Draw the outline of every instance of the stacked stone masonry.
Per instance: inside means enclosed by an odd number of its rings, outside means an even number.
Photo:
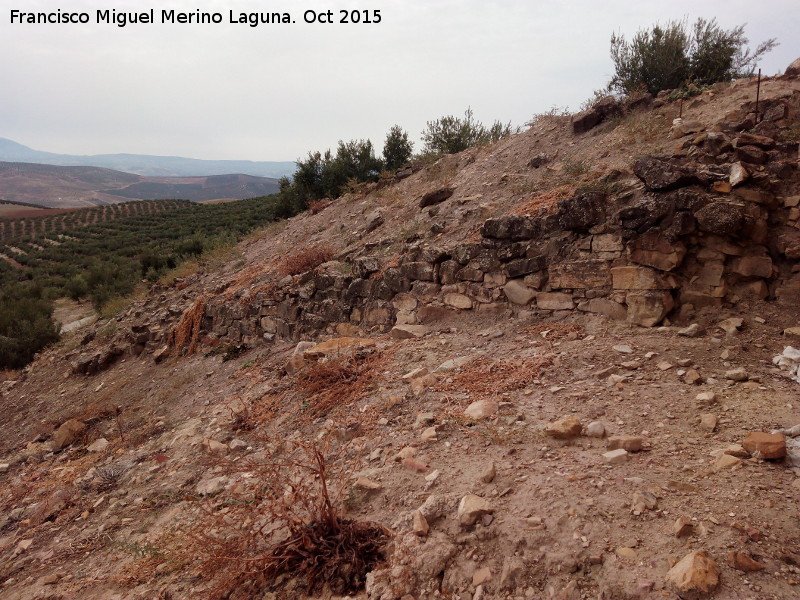
[[[800,190],[798,186],[798,142],[781,142],[780,132],[788,117],[798,118],[798,95],[763,104],[759,125],[747,109],[731,114],[710,130],[679,137],[674,155],[637,159],[633,166],[634,180],[613,172],[595,186],[534,215],[509,215],[487,220],[480,229],[481,241],[445,248],[420,244],[409,247],[396,266],[385,266],[382,258],[366,255],[344,262],[333,261],[295,278],[272,297],[256,297],[252,304],[209,301],[204,322],[204,331],[227,342],[254,344],[275,338],[296,339],[344,324],[366,327],[425,322],[445,310],[476,310],[503,302],[512,308],[551,311],[575,310],[600,314],[642,326],[657,326],[671,313],[689,305],[696,309],[755,299],[800,304],[800,275],[795,267],[800,251]]]

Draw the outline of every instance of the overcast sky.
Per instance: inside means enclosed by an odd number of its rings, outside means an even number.
[[[468,106],[487,124],[496,119],[518,125],[553,106],[575,109],[612,76],[608,39],[614,31],[629,37],[639,29],[677,18],[715,17],[726,30],[742,23],[752,46],[772,36],[782,44],[760,62],[765,75],[779,73],[800,54],[800,1],[796,0],[623,0],[530,1],[426,0],[254,1],[240,0],[0,0],[0,135],[39,150],[73,154],[128,153],[171,155],[210,159],[294,160],[312,150],[334,148],[339,139],[370,138],[380,152],[387,131],[394,123],[405,127],[417,143],[427,121],[449,114],[461,115]],[[63,10],[90,13],[90,24],[11,24],[10,13],[12,8],[28,12]],[[379,24],[306,24],[303,18],[306,10],[332,11],[336,22],[341,9],[381,12]],[[156,24],[118,26],[96,23],[96,11],[114,7],[119,11],[155,10]],[[288,11],[297,23],[250,26],[228,23],[229,12]],[[160,23],[161,10],[220,12],[224,22],[207,25]]]

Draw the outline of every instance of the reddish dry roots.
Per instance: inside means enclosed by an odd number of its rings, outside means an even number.
[[[305,576],[307,593],[317,592],[327,583],[335,594],[352,594],[363,588],[367,573],[378,563],[384,559],[383,548],[390,536],[388,531],[378,523],[344,520],[333,516],[330,520],[314,523],[303,529],[295,532],[287,539],[275,546],[268,556],[264,573],[269,580],[285,572]]]

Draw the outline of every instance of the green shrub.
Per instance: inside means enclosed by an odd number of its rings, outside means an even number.
[[[433,121],[429,121],[422,135],[422,139],[424,143],[423,154],[454,154],[475,146],[491,143],[517,132],[517,129],[512,128],[510,123],[506,124],[496,121],[488,128],[474,119],[472,110],[468,107],[463,118],[451,116],[445,116]]]
[[[403,167],[411,158],[413,151],[413,143],[409,140],[408,133],[402,129],[399,125],[394,125],[390,130],[386,137],[384,145],[383,154],[384,163],[386,169],[392,171]]]
[[[685,20],[671,21],[664,26],[657,24],[649,30],[639,30],[629,43],[622,35],[613,34],[611,38],[611,56],[616,70],[608,87],[624,94],[630,94],[645,91],[655,95],[662,90],[684,87],[690,83],[698,85],[710,84],[752,74],[759,59],[778,44],[774,38],[759,44],[754,52],[748,49],[743,25],[726,31],[719,26],[715,19],[708,20],[699,18],[691,28]]]

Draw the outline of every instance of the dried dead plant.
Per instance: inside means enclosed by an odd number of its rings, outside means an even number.
[[[206,296],[200,296],[188,310],[183,313],[180,320],[170,333],[169,338],[169,346],[180,352],[185,348],[187,354],[191,354],[195,352],[199,338],[203,318],[208,297]]]
[[[279,265],[277,270],[282,276],[291,275],[295,275],[309,271],[326,262],[330,261],[335,254],[332,248],[326,245],[320,244],[304,248],[293,253],[286,257]]]
[[[381,352],[356,352],[336,357],[323,362],[314,363],[298,375],[295,388],[301,397],[301,408],[305,419],[315,419],[326,415],[339,406],[348,407],[368,394],[386,358]]]
[[[531,359],[509,360],[494,361],[487,358],[479,358],[465,365],[460,372],[437,384],[439,391],[467,393],[471,398],[493,397],[500,393],[512,391],[523,388],[542,376],[546,368],[552,364],[551,360],[546,357]]]
[[[522,330],[522,333],[532,336],[540,337],[550,341],[564,339],[571,334],[579,336],[584,335],[585,331],[584,327],[576,323],[570,323],[559,322],[555,323],[541,323],[530,326]]]
[[[511,210],[511,214],[520,215],[538,213],[542,208],[549,212],[554,212],[559,202],[574,195],[576,188],[575,184],[563,184],[524,199]]]
[[[338,493],[330,486],[331,477],[344,477],[345,469],[341,452],[329,455],[328,449],[301,443],[285,443],[283,453],[261,462],[249,461],[231,464],[231,468],[247,470],[249,485],[238,486],[224,497],[206,504],[203,518],[187,533],[193,544],[186,551],[202,557],[197,572],[210,581],[209,598],[216,600],[242,600],[258,597],[269,587],[277,587],[293,579],[305,585],[305,594],[314,594],[326,586],[339,595],[355,593],[364,587],[367,573],[385,558],[383,549],[392,533],[379,523],[343,519],[336,508],[343,486]]]

